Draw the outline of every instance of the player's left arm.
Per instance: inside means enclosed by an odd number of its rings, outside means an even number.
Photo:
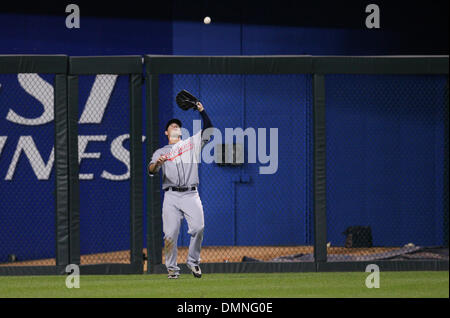
[[[202,118],[203,123],[203,127],[201,133],[201,147],[205,146],[210,140],[211,138],[213,125],[201,102],[197,103],[198,110]]]
[[[201,102],[198,102],[197,104],[197,108],[202,118],[203,122],[203,127],[202,132],[209,128],[212,128],[213,126],[211,121],[204,108],[204,107]]]
[[[201,102],[197,102],[197,109],[199,112],[202,118],[203,126],[202,130],[194,136],[193,135],[194,144],[196,144],[197,145],[199,150],[210,141],[211,138],[213,125],[208,115],[207,114],[205,109]]]

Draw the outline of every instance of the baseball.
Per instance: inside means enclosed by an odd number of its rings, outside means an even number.
[[[211,20],[212,19],[208,16],[204,18],[204,23],[206,24],[210,24]]]

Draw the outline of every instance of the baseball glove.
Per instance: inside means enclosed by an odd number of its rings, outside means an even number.
[[[197,102],[199,102],[199,100],[193,95],[187,91],[185,90],[181,90],[176,96],[176,102],[180,108],[186,111],[187,110],[191,108],[192,108],[197,111]]]

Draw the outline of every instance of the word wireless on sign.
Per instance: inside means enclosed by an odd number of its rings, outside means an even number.
[[[9,163],[3,180],[12,180],[18,166],[19,160],[22,156],[27,159],[37,180],[48,180],[54,165],[54,145],[49,153],[43,154],[35,143],[44,138],[39,133],[38,127],[36,127],[36,132],[32,135],[24,135],[16,136],[0,135],[0,160],[7,160],[3,154],[5,149],[15,143],[15,150],[8,159]],[[22,90],[37,101],[33,106],[38,105],[42,110],[39,116],[31,118],[19,114],[10,107],[4,120],[17,125],[28,126],[40,126],[50,123],[54,120],[54,103],[53,99],[54,87],[37,74],[17,74],[18,82]],[[112,93],[117,80],[117,75],[97,75],[94,82],[79,120],[79,124],[101,125]],[[126,168],[126,172],[118,175],[105,170],[101,171],[100,178],[115,181],[127,180],[130,176],[130,159],[129,150],[124,147],[124,143],[129,139],[129,134],[123,134],[113,137],[110,146],[110,153],[113,159],[118,162]],[[87,152],[88,144],[92,142],[105,142],[109,139],[107,134],[97,134],[95,135],[78,135],[78,142],[79,162],[86,158],[93,159],[100,159],[102,154],[98,152]],[[94,173],[79,173],[80,180],[94,180]],[[144,135],[142,141],[146,140]],[[44,161],[43,157],[48,159]]]

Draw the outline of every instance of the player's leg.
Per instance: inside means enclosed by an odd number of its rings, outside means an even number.
[[[176,206],[176,197],[170,192],[166,192],[163,204],[163,211],[162,216],[163,224],[164,240],[164,244],[165,264],[168,271],[173,276],[179,275],[180,268],[177,265],[177,241],[181,224],[182,217],[182,213]],[[176,278],[175,276],[170,278]]]
[[[204,218],[203,207],[199,195],[197,191],[187,192],[188,193],[183,194],[183,204],[182,208],[188,225],[188,232],[191,236],[188,255],[187,262],[188,267],[193,270],[194,276],[199,277],[201,276],[201,272],[199,266],[200,262],[200,258],[201,246],[203,240],[204,226]]]

